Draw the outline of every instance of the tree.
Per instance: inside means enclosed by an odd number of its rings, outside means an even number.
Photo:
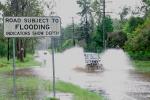
[[[72,24],[68,25],[64,28],[62,28],[62,33],[61,38],[60,36],[62,48],[61,49],[63,50],[67,48],[69,48],[75,45],[74,44],[73,42],[75,41],[76,43],[76,45],[80,45],[80,43],[83,39],[85,37],[81,35],[84,35],[81,33],[83,33],[79,24],[74,24],[74,34],[73,31],[73,25]]]
[[[77,13],[81,16],[81,20],[82,22],[80,23],[86,23],[88,21],[90,23],[89,21],[93,21],[92,11],[91,6],[91,0],[78,0],[77,3],[81,9],[81,10],[82,11]]]
[[[124,28],[124,31],[127,33],[132,33],[134,30],[135,32],[135,30],[138,26],[143,24],[144,23],[144,19],[140,17],[131,17],[127,23],[126,24]]]
[[[113,24],[114,32],[117,32],[122,31],[123,27],[123,26],[120,20],[118,19],[113,19]]]
[[[102,13],[101,8],[102,2],[101,4],[102,0],[94,0],[91,4],[91,8],[93,12],[94,18],[96,20],[94,20],[96,23],[97,26],[102,20]]]
[[[4,39],[3,30],[3,23],[0,22],[0,57],[6,56],[7,48],[6,46],[7,42],[5,38]]]
[[[110,32],[112,33],[108,33],[107,43],[107,47],[111,48],[115,48],[119,46],[121,48],[123,48],[124,45],[127,40],[127,36],[126,33],[122,32]]]
[[[130,8],[125,6],[125,8],[124,6],[122,10],[119,14],[121,22],[124,22],[126,16],[129,14]]]
[[[55,8],[56,4],[55,0],[42,0],[43,3],[42,4],[43,7],[46,11],[46,15],[51,16],[55,14],[56,12],[54,10],[54,6]]]
[[[3,8],[3,12],[4,16],[38,16],[43,14],[43,11],[40,5],[40,2],[37,0],[7,0],[7,1]],[[16,51],[17,57],[17,58],[21,60],[22,62],[23,60],[24,56],[25,58],[26,52],[27,50],[25,49],[31,48],[28,45],[30,41],[28,40],[31,38],[16,38],[16,47],[17,53]],[[24,49],[24,52],[21,51]],[[34,39],[33,39],[33,40],[37,41]],[[9,45],[9,40],[8,43]],[[32,45],[34,45],[33,43]]]
[[[4,5],[0,2],[0,10],[3,10],[4,9]]]
[[[133,31],[131,35],[128,36],[128,41],[127,41],[125,46],[126,50],[131,51],[146,51],[150,50],[150,44],[149,46],[150,42],[150,19],[147,19],[143,24],[138,26],[135,30],[136,31]]]
[[[97,27],[97,29],[93,36],[92,35],[92,40],[90,45],[91,45],[89,49],[92,51],[98,52],[97,51],[99,52],[102,51],[103,45],[103,32],[102,28],[103,30],[102,26],[103,28],[103,23],[100,23]],[[113,23],[111,18],[109,17],[111,16],[106,16],[105,19],[105,24],[104,22],[105,26],[105,32],[106,32],[105,36],[105,40],[107,40],[107,33],[113,32]]]
[[[128,40],[125,45],[125,50],[128,51],[132,58],[136,59],[145,60],[149,60],[150,58],[150,44],[149,46],[150,42],[150,26],[149,28],[150,24],[150,21],[144,21],[146,22],[142,25],[141,25],[138,27],[136,29],[128,38]]]
[[[145,18],[149,16],[150,14],[149,15],[150,11],[150,1],[148,0],[142,0],[143,4],[144,5],[142,5],[140,10],[143,12],[144,12],[144,16]]]
[[[90,41],[90,36],[91,38],[90,34],[91,35],[90,33],[93,33],[94,29],[94,20],[92,14],[91,4],[91,0],[78,0],[77,3],[78,4],[79,4],[80,9],[81,7],[81,12],[77,13],[81,16],[81,27],[83,27],[85,34],[85,38],[87,46],[88,46],[88,45]]]

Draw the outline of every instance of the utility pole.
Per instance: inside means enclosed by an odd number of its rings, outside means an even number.
[[[88,20],[88,16],[86,12],[85,21],[85,27],[84,28],[86,36],[85,35],[87,46],[89,45],[89,31],[88,27],[89,25]],[[87,48],[89,48],[88,46]]]
[[[75,36],[74,38],[75,32],[74,21],[74,17],[72,17],[72,26],[73,30],[72,28],[73,31],[72,36],[73,44],[75,47],[76,42],[75,44]]]
[[[105,8],[106,8],[105,4],[105,0],[103,0],[103,21],[102,19],[103,27],[103,45],[104,51],[106,49],[106,45],[105,38],[106,34],[105,27]]]
[[[106,13],[113,13],[111,12],[106,12],[106,1],[104,0],[102,2],[102,8],[103,6],[102,10],[103,18],[102,18],[103,32],[103,47],[105,51],[107,46],[106,43],[107,42],[106,37],[107,36],[106,33],[107,35],[106,28],[106,23],[105,25],[106,17]],[[107,1],[107,3],[110,2],[112,1]],[[102,0],[100,0],[100,1],[101,1]]]

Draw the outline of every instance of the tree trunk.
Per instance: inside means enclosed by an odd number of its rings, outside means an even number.
[[[21,58],[18,56],[20,56],[19,53],[20,55],[20,51],[19,47],[20,49],[19,44],[19,40],[20,39],[16,38],[16,51],[17,59]]]
[[[9,43],[9,39],[8,37],[8,41],[7,54],[7,58],[8,62],[10,58],[10,52],[9,54],[10,49],[9,51],[10,47]]]
[[[16,41],[16,45],[17,51],[16,49],[17,55],[17,59],[19,59],[22,63],[23,61],[24,55],[24,51],[22,39],[17,38]]]
[[[26,56],[26,38],[24,41],[24,59]]]
[[[24,53],[23,42],[21,38],[20,41],[20,61],[23,62],[24,60]]]

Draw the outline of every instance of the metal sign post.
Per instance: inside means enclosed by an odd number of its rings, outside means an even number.
[[[15,69],[16,71],[15,58],[15,38],[13,38],[13,94],[15,98],[16,96],[16,72]]]
[[[54,37],[52,37],[51,40],[51,44],[52,48],[51,46],[52,50],[52,60],[53,72],[53,97],[57,96],[56,95],[55,84],[55,64],[54,51]]]
[[[60,36],[61,30],[61,18],[58,16],[45,16],[43,17],[4,17],[4,36],[9,38],[13,38],[13,93],[15,97],[16,95],[16,80],[15,63],[15,37],[53,37],[51,38],[52,48],[52,53],[53,75],[53,96],[55,97],[56,92],[55,89],[55,70],[54,53],[54,37]]]

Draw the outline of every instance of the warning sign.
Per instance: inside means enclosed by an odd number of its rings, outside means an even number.
[[[61,21],[60,17],[56,16],[52,16],[50,17],[4,17],[4,36],[7,37],[41,37],[56,36],[60,36],[61,28]]]

